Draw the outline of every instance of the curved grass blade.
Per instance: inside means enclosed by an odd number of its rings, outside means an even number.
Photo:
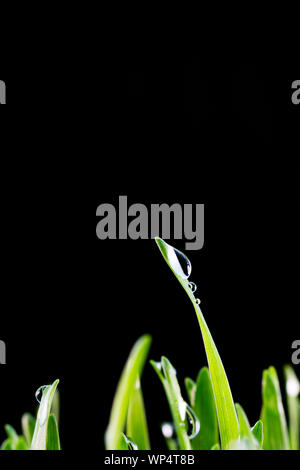
[[[1,450],[28,450],[28,447],[25,439],[23,436],[19,436],[13,427],[9,425],[5,425],[5,430],[7,434],[8,438],[3,442],[1,446]]]
[[[6,438],[8,439],[5,439],[1,445],[0,450],[13,450],[12,447],[12,440],[10,438]]]
[[[31,445],[31,450],[46,450],[47,435],[48,423],[50,413],[53,399],[59,380],[56,380],[53,384],[48,386],[44,389],[37,415],[36,423]]]
[[[112,406],[109,422],[105,435],[105,445],[107,450],[115,450],[119,448],[121,438],[126,422],[127,414],[129,405],[129,401],[135,386],[137,378],[141,376],[142,371],[151,343],[151,337],[148,335],[144,335],[134,344],[124,368],[120,379],[117,388]]]
[[[199,420],[201,425],[199,434],[191,441],[193,450],[210,450],[214,445],[219,443],[219,437],[217,416],[213,391],[209,371],[207,367],[203,367],[199,372],[196,383],[194,410]]]
[[[21,423],[23,434],[26,440],[28,446],[30,447],[32,440],[34,432],[36,421],[36,420],[30,413],[26,413],[22,416],[21,421]]]
[[[173,248],[158,237],[155,240],[166,262],[184,289],[191,301],[194,307],[200,327],[205,347],[209,368],[216,406],[222,449],[230,449],[239,438],[239,425],[233,400],[227,377],[220,357],[214,342],[204,318],[200,308],[192,291],[189,287],[189,282],[187,278],[182,277],[179,267],[180,263]],[[185,255],[181,255],[185,258]]]
[[[292,450],[299,450],[300,436],[300,400],[299,402],[300,385],[299,381],[292,367],[287,364],[284,368],[285,383],[287,399],[288,410],[289,418],[289,430],[290,446]]]
[[[166,357],[162,357],[160,365],[159,365],[154,361],[149,361],[158,375],[164,387],[168,401],[177,438],[179,450],[191,450],[190,440],[187,434],[186,427],[186,404],[182,397],[175,370],[171,363]]]
[[[264,435],[263,449],[267,450],[289,450],[290,448],[286,421],[277,374],[274,367],[270,367],[269,369],[263,371],[262,389],[263,403],[261,417],[263,423]]]
[[[55,415],[51,413],[48,420],[47,434],[46,445],[46,450],[61,450],[60,443],[58,427],[57,422]]]
[[[8,437],[11,441],[11,446],[14,448],[18,440],[18,435],[14,428],[10,425],[9,426],[8,424],[4,426],[6,433]]]
[[[141,388],[140,379],[138,378],[133,392],[130,398],[128,411],[127,422],[127,427],[126,429],[127,433],[137,445],[139,450],[150,450],[150,445],[148,429],[146,416],[143,397]]]
[[[263,446],[263,424],[261,420],[259,420],[251,429],[252,434],[259,444],[262,449]]]

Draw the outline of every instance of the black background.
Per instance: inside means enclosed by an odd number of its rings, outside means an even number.
[[[225,366],[235,400],[243,405],[252,424],[258,419],[261,405],[261,375],[264,368],[272,364],[280,370],[291,359],[291,344],[299,335],[298,295],[299,237],[299,180],[296,139],[298,111],[290,102],[292,75],[284,77],[271,60],[240,57],[231,59],[227,56],[182,49],[174,51],[153,44],[149,49],[122,48],[102,53],[88,78],[79,76],[76,85],[63,75],[58,85],[43,64],[38,75],[5,73],[0,78],[6,80],[8,103],[1,118],[2,137],[7,155],[2,173],[3,253],[3,283],[1,337],[7,344],[7,366],[1,366],[1,424],[8,422],[18,429],[21,413],[35,410],[34,392],[40,385],[61,378],[61,439],[64,450],[72,450],[79,429],[74,424],[76,418],[83,436],[86,425],[94,435],[94,445],[101,448],[115,387],[132,344],[144,332],[154,336],[150,359],[166,355],[176,367],[181,385],[185,376],[194,377],[206,361],[200,332],[193,309],[159,253],[154,241],[111,240],[101,241],[96,238],[89,210],[105,202],[117,205],[119,195],[127,195],[129,203],[205,203],[205,244],[202,250],[187,253],[193,264],[192,280],[197,283],[204,314]],[[163,442],[159,435],[160,423],[169,418],[167,403],[160,383],[148,363],[142,381],[153,447],[162,448]],[[78,84],[84,83],[85,108],[77,106]],[[184,240],[175,244],[184,251]],[[30,111],[28,105],[26,93],[30,93]]]

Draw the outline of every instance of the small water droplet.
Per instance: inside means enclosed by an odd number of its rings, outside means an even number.
[[[287,381],[286,386],[287,394],[292,397],[297,397],[300,391],[300,385],[298,380],[296,379],[298,378],[291,376]]]
[[[163,436],[168,439],[168,438],[172,438],[174,435],[174,427],[172,423],[170,423],[166,422],[162,424],[161,428]]]
[[[128,450],[138,450],[138,447],[136,443],[135,443],[128,437],[123,433],[124,439],[128,447]]]
[[[188,405],[186,405],[186,412],[190,429],[187,432],[189,439],[194,439],[192,438],[196,437],[200,430],[200,421],[199,421],[191,407]]]
[[[199,305],[200,305],[201,301],[201,300],[197,298],[196,300],[196,304]]]
[[[189,285],[188,285],[190,289],[192,292],[193,293],[195,293],[197,289],[197,285],[193,282],[189,282]]]
[[[162,365],[161,361],[159,361],[155,362],[157,361],[154,362],[157,368],[161,371],[162,371]]]
[[[43,395],[44,390],[49,386],[46,385],[42,385],[44,386],[39,387],[37,391],[35,393],[35,397],[38,402],[39,403],[40,403]]]
[[[164,257],[167,258],[170,265],[177,275],[184,279],[188,279],[191,273],[192,267],[190,262],[188,258],[180,251],[168,244],[163,240],[157,237],[156,239],[159,246],[162,252]]]

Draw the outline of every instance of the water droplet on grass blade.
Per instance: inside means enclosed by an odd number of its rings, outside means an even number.
[[[126,443],[128,447],[128,450],[138,450],[138,448],[137,444],[136,444],[128,437],[123,433],[123,436]]]
[[[35,397],[38,402],[39,403],[40,403],[45,389],[49,386],[45,385],[42,385],[44,386],[39,387],[37,391],[35,393]]]
[[[194,439],[192,438],[196,437],[200,430],[200,421],[199,421],[191,407],[188,405],[186,405],[186,413],[188,420],[189,425],[188,434],[189,439]]]
[[[196,304],[199,305],[200,305],[201,301],[201,300],[197,298],[196,300]]]
[[[186,256],[181,252],[175,248],[168,244],[163,240],[156,236],[156,241],[163,255],[167,260],[169,264],[176,274],[183,279],[188,279],[191,273],[192,267],[190,262]]]
[[[195,293],[197,289],[197,285],[193,282],[189,282],[189,285],[188,286],[192,292],[193,293]]]
[[[287,394],[292,397],[296,397],[299,395],[300,391],[300,384],[296,377],[292,377],[294,376],[288,378],[286,385]]]
[[[163,436],[168,439],[168,438],[172,438],[174,435],[174,427],[172,423],[165,422],[167,423],[163,423],[161,428]]]

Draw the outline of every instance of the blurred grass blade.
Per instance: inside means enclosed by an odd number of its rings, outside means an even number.
[[[51,413],[48,420],[47,434],[46,447],[47,450],[59,450],[61,449],[60,444],[59,434],[57,422],[55,415]]]
[[[5,439],[1,445],[0,451],[1,450],[13,450],[12,447],[12,440],[10,438],[6,438],[8,439]]]
[[[7,434],[8,438],[3,442],[1,446],[1,450],[28,450],[28,447],[25,439],[23,436],[19,436],[13,427],[9,425],[5,425],[5,430]]]
[[[46,450],[47,430],[48,426],[48,422],[52,404],[53,399],[59,380],[56,380],[53,384],[48,386],[44,389],[40,404],[37,415],[36,423],[31,445],[31,450]]]
[[[144,335],[134,344],[124,368],[119,382],[117,388],[112,406],[109,422],[105,435],[105,445],[107,450],[114,450],[119,448],[121,436],[125,426],[129,404],[129,401],[135,386],[137,378],[141,376],[142,371],[151,343],[151,337],[148,335]]]
[[[184,289],[189,297],[194,307],[201,330],[206,352],[214,395],[216,406],[222,449],[229,449],[239,438],[239,425],[233,400],[227,377],[220,357],[203,315],[192,291],[189,287],[189,282],[187,278],[182,277],[178,268],[180,262],[173,248],[157,236],[156,241],[165,260]],[[182,253],[182,257],[186,257]]]
[[[173,424],[168,422],[164,422],[161,427],[162,433],[165,439],[167,447],[170,450],[178,450],[178,444],[175,436],[174,435],[174,428]]]
[[[271,367],[263,372],[262,390],[263,403],[261,417],[263,423],[264,435],[263,449],[267,450],[287,450],[290,448],[289,443],[289,439],[285,415],[283,407],[278,378],[276,371],[273,367]]]
[[[251,429],[253,435],[259,444],[262,449],[263,446],[263,424],[261,420],[259,420]]]
[[[220,446],[219,443],[217,443],[209,450],[220,450]]]
[[[241,406],[242,405],[236,404],[236,407],[239,421],[240,433],[240,441],[242,444],[241,448],[243,447],[248,449],[249,450],[256,450],[260,449],[260,447],[259,443],[256,438],[255,438],[251,428],[247,417],[245,412]]]
[[[160,365],[154,361],[149,361],[158,375],[164,387],[169,405],[177,438],[178,442],[178,446],[180,450],[191,450],[190,440],[187,434],[186,427],[186,402],[183,400],[177,379],[175,369],[166,357],[162,357]]]
[[[22,430],[28,446],[30,447],[34,432],[36,421],[36,419],[29,413],[25,413],[22,417],[21,422]]]
[[[200,422],[200,432],[191,442],[193,450],[210,450],[215,444],[219,443],[219,437],[217,417],[215,403],[211,381],[208,368],[204,366],[200,371],[197,378],[196,385],[195,400],[193,408]]]
[[[299,396],[300,388],[300,384],[298,379],[292,367],[287,364],[284,368],[285,383],[287,400],[289,420],[289,431],[290,445],[292,450],[299,450],[300,436],[300,412],[299,414],[300,406]]]
[[[10,425],[9,426],[8,424],[4,426],[6,433],[8,437],[9,443],[11,450],[15,450],[15,448],[17,444],[19,436],[18,435],[14,428]]]
[[[170,451],[178,450],[178,445],[175,439],[171,438],[165,438],[167,447]]]
[[[19,436],[14,450],[29,450],[29,448],[27,444],[26,440],[24,436]]]
[[[143,397],[141,388],[140,379],[138,378],[134,389],[131,395],[129,404],[127,420],[127,426],[126,430],[127,434],[137,445],[139,450],[150,450],[150,445],[147,422],[145,410]]]
[[[194,407],[195,398],[196,388],[196,384],[191,378],[187,377],[186,379],[185,377],[185,384],[186,390],[190,405],[193,407]]]

